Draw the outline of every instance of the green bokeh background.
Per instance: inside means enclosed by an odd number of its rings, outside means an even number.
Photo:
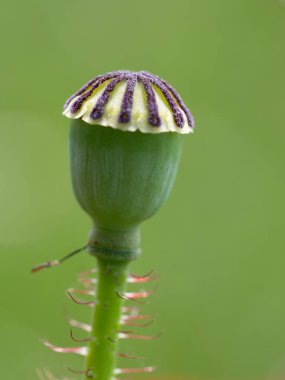
[[[279,380],[285,377],[284,191],[285,49],[285,0],[178,0],[174,1],[96,0],[9,0],[1,3],[0,24],[1,33],[0,86],[0,166],[1,174],[0,197],[0,258],[1,304],[0,320],[1,352],[1,380],[34,380],[36,367],[50,367],[54,373],[66,374],[65,364],[81,369],[82,361],[50,352],[40,344],[40,338],[47,338],[56,344],[69,346],[70,342],[66,316],[70,314],[87,318],[88,312],[69,304],[64,290],[75,283],[76,272],[93,266],[93,260],[85,253],[60,267],[32,276],[29,270],[34,264],[61,256],[85,243],[91,222],[75,202],[70,185],[68,161],[68,120],[61,116],[62,105],[66,98],[90,78],[100,73],[118,69],[147,70],[165,78],[177,88],[195,116],[197,126],[194,135],[185,137],[185,149],[175,188],[168,202],[158,215],[143,225],[143,256],[133,266],[133,271],[140,274],[154,268],[160,276],[158,293],[147,308],[158,318],[151,331],[163,331],[162,337],[156,342],[129,343],[124,351],[148,356],[145,364],[157,363],[160,375],[183,374],[196,379],[245,380]]]

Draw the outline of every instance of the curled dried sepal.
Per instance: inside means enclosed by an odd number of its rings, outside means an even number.
[[[145,275],[141,276],[135,275],[131,273],[129,274],[128,278],[128,282],[131,283],[143,283],[150,282],[158,278],[159,277],[155,275],[154,276],[153,271],[151,271]]]
[[[117,353],[117,356],[121,358],[133,359],[144,360],[145,360],[145,358],[141,356],[133,355],[122,353]]]
[[[70,288],[66,291],[70,294],[74,294],[72,293],[78,294],[91,296],[95,296],[96,293],[95,290],[84,289],[80,289]]]
[[[150,301],[141,301],[136,298],[143,298],[141,297],[131,297],[126,293],[121,293],[117,291],[116,292],[117,296],[123,300],[129,300],[139,304],[145,304],[149,302]],[[131,295],[136,294],[134,293],[130,293]]]
[[[121,320],[122,322],[126,322],[136,320],[152,320],[152,317],[149,315],[122,315]]]
[[[160,334],[156,335],[157,336],[152,336],[142,335],[132,334],[132,332],[126,331],[121,331],[120,333],[119,331],[118,337],[119,339],[123,339],[140,340],[144,340],[146,341],[158,339],[160,336]]]
[[[153,324],[154,320],[153,319],[145,323],[139,323],[133,322],[129,320],[124,320],[123,318],[120,323],[125,326],[129,326],[134,327],[143,328],[148,327]]]
[[[58,260],[58,259],[45,262],[34,267],[31,270],[32,273],[36,273],[44,269],[49,268],[60,265],[60,264],[74,256],[81,252],[87,248],[88,248],[88,245],[86,245],[73,251],[68,254],[62,258]]]
[[[56,346],[45,340],[44,339],[43,343],[46,347],[55,352],[62,353],[69,353],[84,356],[86,356],[88,352],[88,348],[86,347],[75,347],[67,348]]]
[[[67,292],[67,293],[72,301],[77,304],[79,305],[83,305],[91,307],[95,307],[93,306],[97,303],[93,301],[85,301],[79,300],[72,295],[73,294],[68,291]]]
[[[75,374],[83,374],[88,378],[95,378],[95,375],[94,377],[93,372],[94,368],[89,368],[86,370],[75,370],[70,367],[67,367],[67,369],[71,372]]]
[[[114,371],[116,375],[119,374],[127,374],[144,373],[151,373],[155,371],[156,369],[156,367],[150,366],[149,367],[137,368],[118,368]]]
[[[70,327],[71,326],[77,328],[82,329],[82,330],[90,333],[92,330],[92,326],[89,324],[88,324],[74,320],[75,319],[73,319],[69,320]]]
[[[69,98],[65,104],[63,114],[69,118],[74,119],[82,118],[86,123],[100,125],[117,129],[129,131],[134,131],[139,130],[145,133],[175,132],[185,134],[192,132],[194,127],[194,121],[190,112],[175,89],[164,80],[154,75],[144,71],[137,72],[121,71],[117,71],[101,75],[86,83],[82,88]]]
[[[57,266],[61,263],[60,262],[59,260],[51,260],[53,261],[48,261],[38,265],[32,268],[31,271],[32,273],[36,273],[44,269],[52,267]]]
[[[127,299],[132,299],[143,298],[147,298],[155,293],[155,289],[154,291],[153,289],[148,291],[142,290],[138,292],[126,292],[125,295]]]
[[[78,343],[78,342],[80,343],[89,342],[93,339],[91,338],[75,338],[73,332],[73,331],[70,327],[70,334],[71,338],[73,341]]]

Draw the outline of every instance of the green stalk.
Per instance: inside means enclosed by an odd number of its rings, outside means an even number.
[[[91,337],[86,364],[86,379],[92,374],[96,376],[96,380],[110,380],[114,375],[114,370],[116,367],[118,331],[120,330],[120,322],[122,310],[123,299],[119,296],[124,293],[127,280],[129,261],[114,261],[106,259],[98,258],[98,285],[95,299],[96,303],[93,316]]]

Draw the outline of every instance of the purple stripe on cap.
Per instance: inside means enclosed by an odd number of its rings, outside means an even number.
[[[188,124],[191,128],[194,128],[194,120],[189,110],[184,103],[182,99],[178,93],[170,84],[163,80],[162,81],[162,82],[171,92],[175,98],[180,107],[184,112],[185,113],[187,118]]]
[[[178,92],[166,81],[163,79],[159,78],[159,77],[154,75],[147,72],[144,72],[144,75],[145,74],[151,77],[151,76],[156,78],[164,84],[172,94],[177,102],[179,106],[184,112],[187,118],[188,124],[191,128],[194,128],[194,119],[189,110],[186,106]]]
[[[160,78],[153,76],[155,75],[151,75],[148,73],[143,73],[150,81],[152,83],[157,87],[160,89],[164,96],[172,111],[175,123],[179,128],[182,128],[184,124],[184,119],[182,114],[177,104],[168,89],[160,79]]]
[[[98,119],[99,118],[103,115],[106,103],[108,102],[109,98],[115,87],[119,82],[127,78],[127,74],[122,73],[124,74],[120,74],[107,85],[102,95],[98,99],[96,104],[92,110],[90,114],[90,117],[94,120]]]
[[[157,127],[161,126],[161,120],[158,111],[158,107],[154,91],[150,82],[147,77],[141,74],[138,74],[137,77],[143,84],[146,92],[147,98],[148,107],[149,115],[148,121],[150,125]]]
[[[99,77],[97,77],[91,80],[90,80],[84,85],[74,94],[68,98],[64,105],[64,111],[67,108],[70,103],[75,97],[81,95],[85,90],[86,92],[87,88],[91,86]]]
[[[106,81],[110,79],[114,78],[115,74],[113,73],[108,73],[97,78],[93,84],[92,85],[91,89],[81,95],[72,105],[70,111],[71,109],[71,113],[75,113],[79,111],[82,105],[94,92],[98,87]]]
[[[137,82],[137,79],[135,74],[131,74],[130,78],[128,80],[127,85],[123,99],[121,108],[118,120],[121,123],[126,123],[130,122],[133,103],[133,98],[135,86]]]

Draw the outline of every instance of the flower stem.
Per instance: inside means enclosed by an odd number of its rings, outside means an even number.
[[[103,258],[97,258],[98,262],[98,285],[96,294],[95,305],[92,324],[91,341],[90,340],[86,366],[86,380],[91,375],[96,376],[96,380],[111,380],[114,375],[114,371],[116,364],[118,340],[118,332],[120,329],[120,320],[122,312],[123,299],[119,295],[124,293],[127,280],[129,261],[114,261]]]

